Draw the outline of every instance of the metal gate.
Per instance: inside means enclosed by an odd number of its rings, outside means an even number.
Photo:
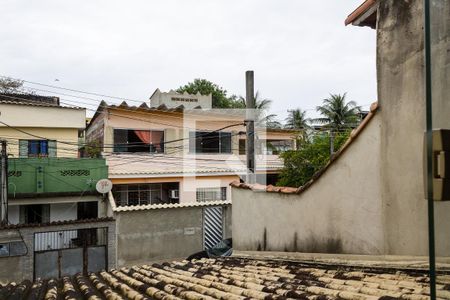
[[[210,249],[222,241],[223,237],[223,211],[222,207],[208,207],[203,209],[203,231],[204,249]]]
[[[90,228],[86,229],[56,231],[35,233],[34,238],[34,278],[60,278],[63,276],[72,275],[79,273],[95,272],[106,268],[107,264],[107,228]]]

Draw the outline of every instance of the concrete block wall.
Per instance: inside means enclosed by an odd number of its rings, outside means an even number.
[[[95,222],[79,223],[52,225],[43,226],[23,227],[0,229],[0,243],[6,242],[10,240],[15,241],[23,239],[27,249],[27,254],[20,256],[0,257],[0,283],[13,282],[11,281],[19,282],[25,280],[33,280],[34,268],[34,239],[35,233],[43,232],[56,231],[71,230],[108,227],[108,240],[107,251],[108,255],[107,259],[108,263],[108,269],[116,267],[116,248],[115,231],[116,229],[114,221],[103,221],[101,222]]]
[[[184,259],[194,253],[204,250],[203,245],[203,211],[204,207],[178,207],[180,208],[150,209],[123,211],[115,212],[115,216],[117,227],[117,267],[128,266],[178,259]],[[223,206],[224,238],[231,238],[231,205]]]

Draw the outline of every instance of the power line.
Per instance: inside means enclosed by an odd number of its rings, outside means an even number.
[[[83,91],[74,89],[61,87],[53,85],[46,84],[30,81],[25,80],[11,77],[2,75],[0,75],[0,77],[8,79],[16,80],[25,82],[30,84],[48,87],[58,89],[74,92],[79,93],[92,95],[102,97],[110,98],[114,99],[130,101],[135,102],[141,102],[143,101],[133,99],[129,99],[124,97],[111,96],[103,94],[92,92]]]

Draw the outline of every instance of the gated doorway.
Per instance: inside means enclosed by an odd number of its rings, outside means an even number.
[[[85,274],[88,272],[94,272],[106,269],[107,263],[107,244],[108,239],[107,232],[107,228],[90,228],[88,229],[66,230],[59,231],[41,232],[34,234],[34,278],[61,278],[62,276],[73,275],[81,272]]]
[[[223,208],[219,206],[217,207],[205,207],[203,210],[203,242],[205,250],[209,250],[223,240]]]

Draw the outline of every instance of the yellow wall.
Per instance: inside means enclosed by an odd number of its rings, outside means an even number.
[[[78,157],[78,128],[29,128],[15,127],[24,131],[37,136],[41,136],[51,140],[57,140],[57,157]],[[19,139],[24,139],[29,140],[38,138],[8,127],[0,127],[0,139],[6,139],[8,142],[8,153],[16,158],[19,157],[19,151],[18,147]],[[75,145],[69,145],[61,142],[73,143]]]

